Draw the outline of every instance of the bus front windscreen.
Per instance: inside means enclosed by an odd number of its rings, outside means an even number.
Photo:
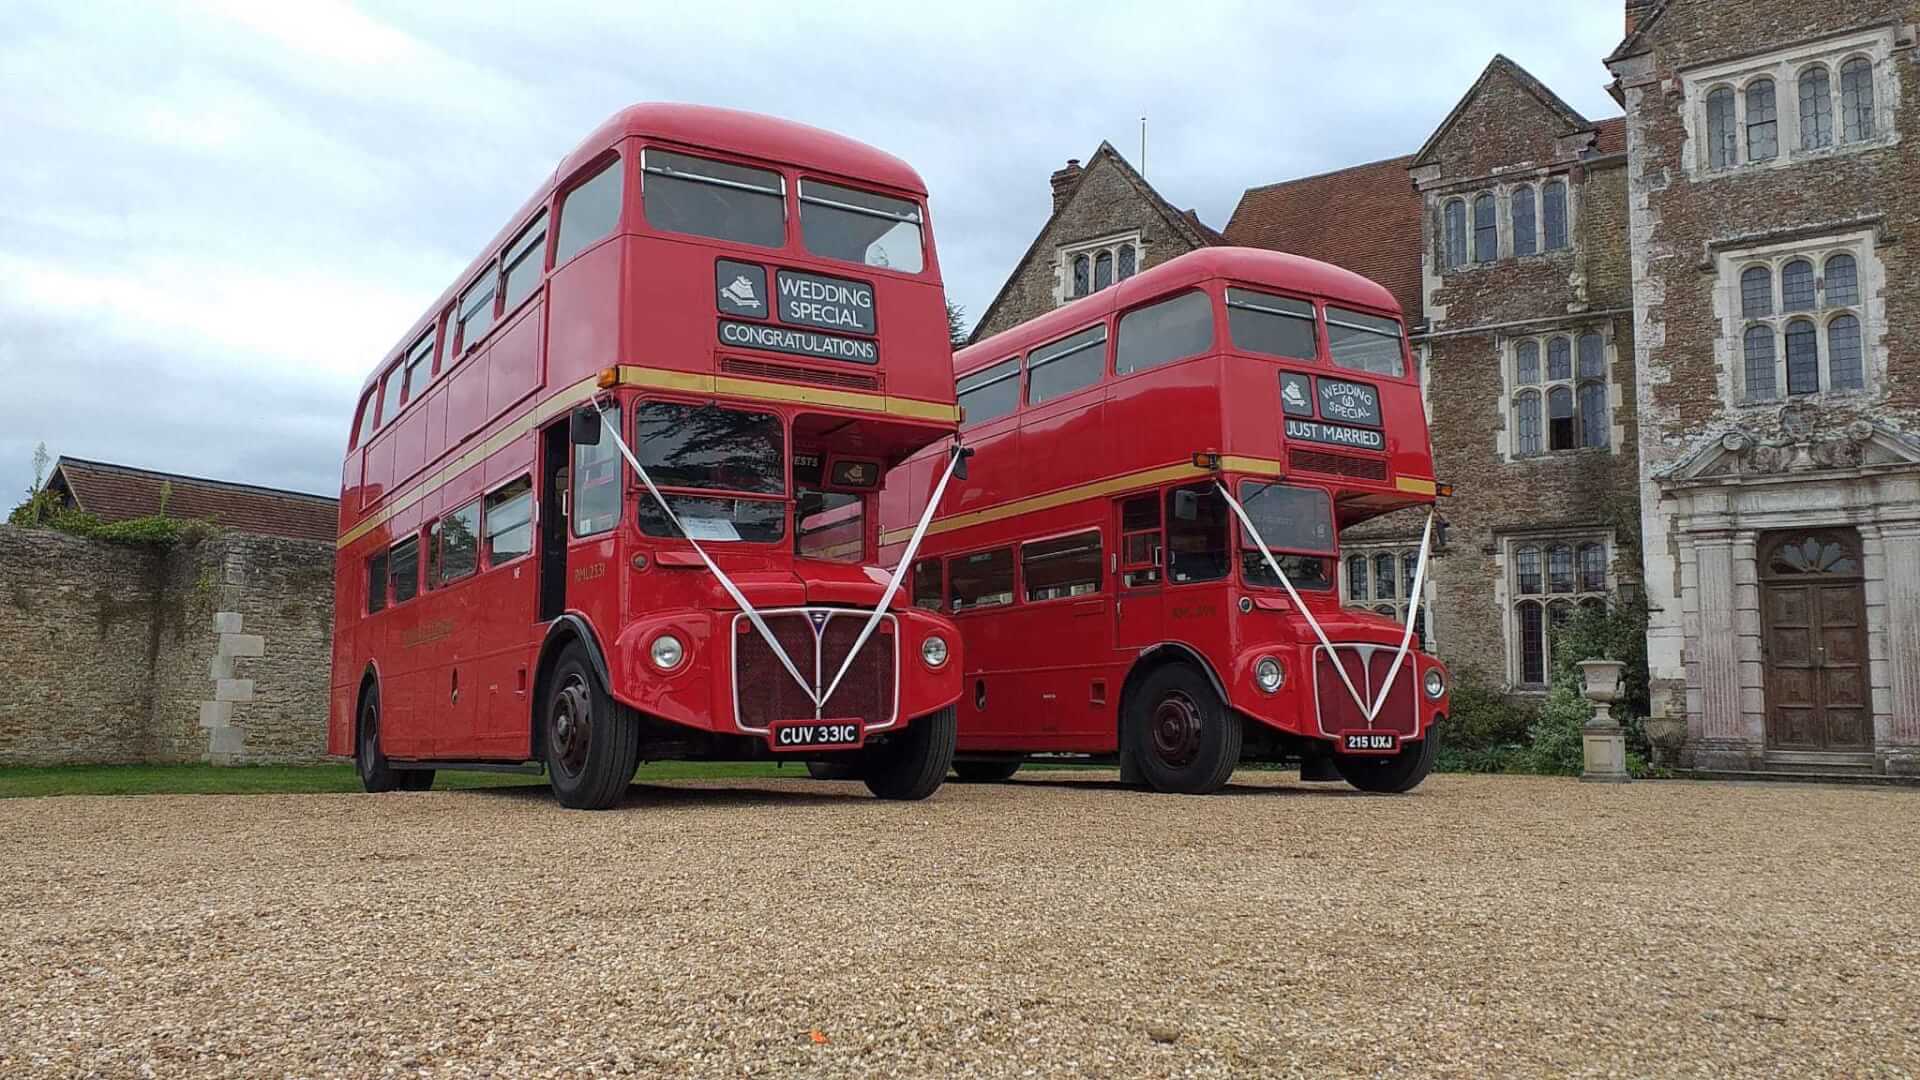
[[[800,220],[803,246],[812,254],[868,266],[884,267],[908,273],[918,273],[924,268],[920,210],[914,202],[804,178],[799,186]]]
[[[1336,546],[1330,496],[1322,489],[1243,480],[1238,494],[1246,513],[1294,587],[1303,590],[1327,590],[1333,586],[1333,559],[1315,553],[1333,554]],[[1257,547],[1242,529],[1242,568],[1248,584],[1256,586],[1280,587],[1281,583]]]
[[[662,489],[687,535],[696,540],[774,542],[785,536],[785,443],[781,421],[775,414],[676,403],[644,402],[636,409],[636,455],[656,485]],[[643,532],[651,536],[682,536],[651,496],[641,502],[638,521]]]

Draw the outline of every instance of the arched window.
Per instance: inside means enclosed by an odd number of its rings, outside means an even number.
[[[1492,262],[1498,257],[1496,200],[1491,193],[1483,193],[1474,199],[1474,258],[1476,262]]]
[[[1798,86],[1801,144],[1802,150],[1812,150],[1831,146],[1833,139],[1832,106],[1829,72],[1823,65],[1815,65],[1802,71],[1799,77]]]
[[[1744,336],[1745,399],[1752,401],[1772,400],[1777,397],[1775,344],[1773,330],[1764,324],[1748,327]]]
[[[1843,137],[1849,141],[1871,139],[1875,133],[1873,70],[1871,62],[1863,58],[1855,58],[1842,65],[1840,78],[1842,103]]]
[[[1742,304],[1742,316],[1749,318],[1769,316],[1773,313],[1772,274],[1768,267],[1756,266],[1744,271],[1741,278]]]
[[[1519,668],[1520,682],[1529,685],[1543,685],[1546,681],[1546,640],[1542,605],[1536,602],[1529,601],[1520,603],[1518,610],[1520,661]]]
[[[1775,85],[1772,80],[1763,78],[1750,83],[1746,89],[1746,124],[1748,160],[1753,161],[1771,160],[1778,155],[1778,124]]]
[[[1607,567],[1604,547],[1597,543],[1588,543],[1579,546],[1578,553],[1580,581],[1579,586],[1581,592],[1605,592]]]
[[[1445,260],[1448,269],[1454,269],[1464,265],[1467,260],[1466,208],[1464,200],[1454,199],[1446,204],[1444,212],[1445,224]]]
[[[1557,544],[1547,550],[1548,582],[1549,591],[1555,593],[1569,593],[1574,591],[1573,549],[1569,545]]]
[[[1598,382],[1583,382],[1579,388],[1579,415],[1581,430],[1581,445],[1590,448],[1607,448],[1610,444],[1607,392],[1606,386]]]
[[[1515,383],[1519,386],[1536,385],[1540,380],[1540,348],[1537,342],[1530,340],[1519,343],[1516,349]]]
[[[1510,213],[1515,256],[1536,254],[1535,199],[1532,187],[1521,186],[1512,192]]]
[[[1804,259],[1797,259],[1785,265],[1781,272],[1782,294],[1782,310],[1788,312],[1813,310],[1816,305],[1815,274],[1812,262]]]
[[[1518,457],[1536,455],[1542,452],[1541,394],[1534,390],[1526,390],[1515,396],[1514,405],[1515,453]]]
[[[1090,290],[1090,258],[1083,254],[1075,257],[1073,261],[1073,283],[1072,296],[1079,297],[1087,295]]]
[[[1118,280],[1125,281],[1136,273],[1136,251],[1132,244],[1124,244],[1118,250]]]
[[[1860,304],[1857,264],[1853,256],[1842,253],[1833,256],[1827,260],[1824,273],[1827,306],[1844,306]]]
[[[1110,252],[1102,251],[1095,257],[1094,282],[1094,290],[1098,291],[1111,285],[1113,281],[1113,257]]]
[[[1366,599],[1368,595],[1368,559],[1363,555],[1353,555],[1347,559],[1348,589],[1348,601],[1357,602]]]
[[[1543,197],[1543,219],[1546,250],[1560,250],[1568,247],[1567,185],[1560,181],[1553,181],[1545,185]]]
[[[1575,448],[1575,413],[1573,392],[1566,386],[1555,386],[1548,391],[1548,449],[1555,451]]]
[[[1548,357],[1548,379],[1553,380],[1564,380],[1572,377],[1571,355],[1571,344],[1569,339],[1564,337],[1553,337],[1548,343],[1547,351]]]
[[[1786,344],[1787,389],[1790,395],[1817,393],[1820,389],[1817,334],[1813,321],[1797,319],[1788,323],[1785,336]]]
[[[1391,553],[1381,553],[1373,557],[1373,574],[1374,598],[1378,600],[1393,600],[1396,595],[1395,559]]]
[[[1735,95],[1730,87],[1720,87],[1709,93],[1706,100],[1710,168],[1719,169],[1731,167],[1738,162],[1737,135],[1735,127]]]
[[[1836,390],[1859,389],[1864,386],[1860,321],[1853,315],[1840,315],[1828,323],[1828,345],[1829,387]]]
[[[1413,595],[1416,572],[1418,568],[1418,557],[1417,552],[1409,552],[1401,555],[1402,579],[1402,596],[1411,599]]]
[[[1542,592],[1541,564],[1541,553],[1538,547],[1526,546],[1516,549],[1515,578],[1518,592],[1524,595],[1535,595]]]

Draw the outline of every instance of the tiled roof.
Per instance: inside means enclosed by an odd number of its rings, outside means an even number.
[[[160,513],[162,486],[167,485],[166,514],[175,518],[209,520],[226,529],[306,540],[334,541],[338,534],[338,502],[336,498],[165,473],[62,456],[56,463],[45,484],[65,490],[76,506],[108,523]]]
[[[1627,140],[1624,116],[1600,121],[1596,125],[1596,136],[1594,152],[1598,154],[1611,154],[1624,153],[1627,149]]]
[[[1410,326],[1421,318],[1422,272],[1422,199],[1414,189],[1408,171],[1414,158],[1405,156],[1245,191],[1224,232],[1229,244],[1277,250],[1321,260],[1361,274],[1387,288],[1400,303]]]

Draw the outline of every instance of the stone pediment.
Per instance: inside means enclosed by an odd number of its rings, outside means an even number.
[[[1741,429],[1726,430],[1704,439],[1691,453],[1668,467],[1654,471],[1654,478],[1665,486],[1805,474],[1812,478],[1823,473],[1845,473],[1864,469],[1906,466],[1920,467],[1920,440],[1874,421],[1859,418],[1832,430],[1819,430],[1810,412],[1789,407],[1783,411],[1780,432],[1766,437]]]

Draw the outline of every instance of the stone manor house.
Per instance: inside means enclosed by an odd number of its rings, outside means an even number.
[[[1920,773],[1920,330],[1920,124],[1914,106],[1920,0],[1624,0],[1625,38],[1606,60],[1624,116],[1587,119],[1512,61],[1497,55],[1421,146],[1404,156],[1247,190],[1220,233],[1165,199],[1108,143],[1051,175],[1052,213],[974,329],[976,341],[1202,245],[1269,247],[1334,262],[1378,280],[1401,300],[1422,372],[1439,476],[1458,490],[1443,506],[1450,540],[1431,570],[1429,637],[1440,653],[1523,694],[1542,690],[1553,666],[1551,629],[1577,608],[1643,592],[1651,610],[1652,710],[1688,720],[1682,764],[1710,770]],[[1346,603],[1403,614],[1420,521],[1388,519],[1349,532],[1340,583]]]

